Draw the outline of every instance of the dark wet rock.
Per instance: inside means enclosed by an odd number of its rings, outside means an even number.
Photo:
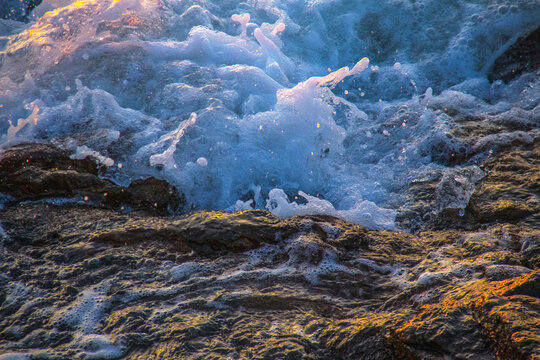
[[[530,269],[522,266],[510,265],[492,265],[485,268],[485,275],[487,279],[492,280],[502,280],[510,278],[514,278],[520,276],[524,274],[529,273]]]
[[[414,234],[391,231],[371,231],[329,216],[303,216],[280,220],[266,211],[225,212],[201,212],[166,218],[73,204],[60,206],[41,203],[13,204],[0,211],[0,217],[5,236],[0,245],[0,351],[45,352],[57,359],[82,357],[88,349],[113,349],[124,359],[175,359],[220,358],[253,359],[432,359],[444,357],[505,359],[535,357],[540,346],[538,325],[533,319],[540,317],[538,302],[539,231],[521,224],[494,225],[481,231],[445,230]],[[100,337],[91,348],[80,335]]]
[[[448,166],[481,164],[492,155],[521,147],[530,147],[540,140],[540,133],[538,129],[538,116],[534,110],[527,110],[527,120],[519,122],[511,112],[491,115],[473,116],[459,108],[447,103],[429,103],[428,107],[432,109],[437,113],[449,115],[450,130],[435,136],[429,146],[430,155],[433,161]]]
[[[506,152],[487,161],[483,167],[488,175],[477,184],[475,192],[471,198],[469,207],[480,223],[507,222],[523,222],[538,229],[540,225],[540,146],[536,146],[529,150],[517,150]]]
[[[97,175],[98,171],[96,163],[89,158],[80,160],[78,159],[71,159],[68,152],[50,144],[32,143],[25,143],[14,146],[3,151],[0,160],[0,171],[5,175],[27,167],[34,167],[45,170],[70,170],[83,172],[95,175]]]
[[[104,223],[98,222],[94,224],[95,230],[89,240],[95,242],[104,242],[118,244],[124,244],[148,241],[160,241],[174,247],[179,251],[184,252],[192,251],[209,256],[217,256],[222,250],[240,252],[260,247],[264,243],[275,243],[278,239],[278,231],[284,227],[279,223],[279,219],[267,212],[254,210],[236,213],[216,212],[201,212],[190,214],[178,219],[164,219],[160,218],[150,219],[146,217],[141,218],[108,216]]]
[[[181,212],[186,203],[182,193],[165,181],[152,178],[137,180],[132,183],[126,188],[117,185],[111,181],[98,176],[99,170],[95,161],[89,158],[81,159],[71,159],[68,152],[48,144],[29,143],[15,146],[4,151],[0,159],[0,191],[10,196],[15,202],[36,200],[52,198],[67,198],[73,201],[81,201],[105,207],[117,207],[128,206],[135,209],[145,210],[162,214],[168,214]]]
[[[397,216],[397,222],[405,228],[415,231],[431,229],[455,229],[472,230],[497,223],[521,223],[534,228],[539,228],[540,221],[540,138],[531,143],[522,144],[493,153],[487,160],[475,167],[483,172],[482,176],[472,176],[463,171],[472,167],[463,167],[457,171],[453,170],[449,171],[447,178],[456,179],[455,183],[460,186],[450,186],[450,190],[454,190],[455,194],[443,188],[445,176],[441,171],[434,171],[423,178],[412,181],[408,190],[408,201]],[[451,194],[445,198],[454,199],[468,187],[471,187],[470,200],[463,203],[467,206],[462,209],[454,207],[449,203],[446,208],[440,206],[447,192]],[[463,181],[467,186],[460,185]]]
[[[488,73],[488,77],[490,81],[500,80],[508,82],[525,72],[536,72],[540,67],[540,57],[537,55],[540,54],[540,27],[527,35],[520,38],[513,44],[501,55],[497,58]]]
[[[131,199],[129,203],[136,208],[141,209],[153,208],[160,213],[174,213],[179,211],[185,204],[185,200],[182,195],[175,187],[171,186],[165,181],[151,177],[149,178],[132,181],[127,190]]]
[[[518,299],[503,295],[517,286],[538,276],[538,270],[515,279],[491,283],[482,281],[460,287],[451,291],[439,302],[422,306],[417,314],[395,332],[400,336],[403,346],[413,353],[420,354],[420,358],[432,358],[436,355],[442,356],[450,351],[451,356],[459,358],[467,357],[470,350],[474,349],[477,358],[520,359],[532,358],[539,355],[538,339],[531,341],[529,331],[538,332],[540,328],[534,320],[527,320],[530,315],[536,316],[540,302],[538,298]]]

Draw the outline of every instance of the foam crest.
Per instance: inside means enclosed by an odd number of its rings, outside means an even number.
[[[184,135],[185,131],[196,123],[197,119],[196,113],[192,113],[189,119],[181,123],[177,129],[171,133],[161,137],[159,141],[152,145],[159,146],[166,142],[170,142],[169,146],[163,153],[157,154],[152,155],[149,160],[151,166],[162,165],[167,169],[171,169],[176,166],[173,157],[177,145]]]
[[[357,62],[351,71],[348,67],[344,67],[337,70],[323,77],[312,77],[306,81],[307,84],[311,84],[315,83],[319,86],[329,86],[333,89],[339,83],[345,79],[346,77],[358,74],[367,69],[369,65],[369,58],[364,58]]]
[[[300,190],[298,194],[308,201],[304,204],[299,204],[295,202],[290,202],[284,191],[280,189],[274,189],[269,192],[266,208],[279,217],[284,218],[296,215],[307,215],[326,214],[335,216],[342,219],[360,224],[371,229],[377,228],[392,229],[396,226],[394,224],[396,212],[389,209],[381,209],[372,202],[365,200],[356,202],[351,209],[345,210],[336,210],[332,203],[326,200],[310,196]]]
[[[89,156],[95,158],[100,163],[106,166],[110,167],[114,165],[114,160],[105,156],[102,155],[98,152],[91,149],[85,145],[81,146],[77,146],[75,153],[73,155],[69,156],[74,159],[83,159]]]

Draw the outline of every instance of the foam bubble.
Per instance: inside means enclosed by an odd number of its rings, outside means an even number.
[[[201,157],[199,158],[198,158],[196,162],[201,166],[205,167],[208,166],[208,160],[206,158],[202,157]]]
[[[54,315],[53,322],[66,324],[72,328],[77,329],[84,334],[88,334],[92,333],[110,305],[110,300],[103,294],[104,288],[102,290],[99,286],[92,289],[87,289],[82,292],[76,302],[59,311]]]

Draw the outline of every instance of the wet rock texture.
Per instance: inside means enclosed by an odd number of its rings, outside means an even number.
[[[413,233],[369,230],[329,216],[304,216],[281,220],[266,211],[181,213],[183,201],[179,192],[156,179],[141,180],[125,188],[98,176],[99,170],[91,159],[72,160],[68,153],[46,144],[23,144],[5,151],[0,160],[0,187],[6,201],[0,215],[0,358],[63,359],[516,359],[540,359],[540,222],[539,218],[540,158],[538,142],[496,154],[481,166],[485,176],[477,183],[465,216],[447,213]],[[420,202],[436,196],[434,188],[425,187]]]
[[[536,72],[540,67],[540,58],[538,55],[540,52],[540,27],[539,27],[527,35],[520,38],[514,43],[496,60],[488,74],[490,81],[496,80],[500,80],[507,82],[517,77],[524,72]]]
[[[79,201],[97,204],[102,207],[125,209],[126,207],[163,214],[181,212],[186,201],[179,192],[165,181],[152,178],[136,180],[127,187],[121,187],[111,181],[98,177],[99,169],[95,162],[89,158],[83,159],[73,159],[69,157],[69,153],[52,145],[44,144],[20,144],[5,151],[0,160],[0,191],[8,196],[8,204],[11,198],[16,202],[60,198],[64,201],[74,202]]]
[[[531,142],[515,142],[513,147],[499,149],[478,167],[477,165],[469,166],[465,162],[463,166],[444,175],[442,171],[436,171],[425,178],[416,180],[411,183],[408,194],[410,201],[399,214],[397,220],[402,226],[416,231],[427,230],[441,230],[450,228],[466,230],[473,230],[496,223],[521,223],[536,229],[540,228],[540,137]],[[469,178],[476,176],[478,180],[473,186],[474,190],[466,207],[461,211],[455,208],[437,209],[437,205],[443,196],[452,197],[459,193],[462,179]]]

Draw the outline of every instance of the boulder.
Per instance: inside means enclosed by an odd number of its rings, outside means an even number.
[[[14,146],[4,151],[0,158],[0,192],[8,195],[11,202],[46,200],[53,202],[82,202],[91,205],[113,208],[129,207],[138,210],[144,210],[161,214],[181,213],[185,205],[185,199],[182,193],[165,181],[152,178],[136,180],[127,187],[122,187],[109,180],[99,176],[100,170],[95,161],[89,158],[81,159],[71,159],[68,151],[62,150],[50,144],[29,143]]]

